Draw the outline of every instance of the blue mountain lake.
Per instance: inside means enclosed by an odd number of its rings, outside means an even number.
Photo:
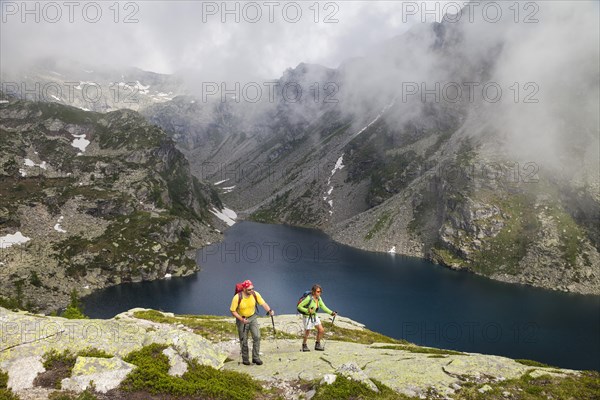
[[[600,370],[600,296],[583,296],[503,283],[465,272],[456,272],[421,259],[389,254],[362,251],[336,243],[320,231],[286,226],[239,222],[227,231],[223,242],[207,246],[198,252],[197,258],[202,270],[191,276],[158,281],[123,284],[98,291],[83,299],[86,314],[95,318],[107,318],[133,307],[145,307],[182,314],[202,314],[227,315],[236,282],[251,278],[257,290],[277,313],[294,313],[298,297],[316,282],[323,286],[323,299],[328,307],[383,334],[427,346],[529,359],[567,368]]]

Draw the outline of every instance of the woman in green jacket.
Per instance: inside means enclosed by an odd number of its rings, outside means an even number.
[[[297,306],[298,311],[303,315],[303,321],[305,333],[303,338],[302,351],[310,351],[307,345],[308,336],[312,328],[317,328],[317,337],[315,346],[315,350],[320,351],[324,351],[324,346],[321,345],[321,340],[324,335],[324,329],[318,316],[317,312],[321,309],[330,315],[335,316],[337,313],[329,309],[324,303],[321,297],[322,289],[320,285],[314,284],[311,290],[311,294],[307,295]]]

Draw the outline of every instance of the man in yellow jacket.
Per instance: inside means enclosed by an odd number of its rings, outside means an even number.
[[[252,358],[252,363],[259,365],[263,364],[260,358],[260,329],[258,321],[257,309],[257,305],[261,305],[270,316],[274,315],[274,310],[272,310],[259,293],[254,291],[254,286],[250,280],[247,280],[242,283],[242,291],[235,294],[232,300],[230,308],[231,313],[236,319],[236,324],[240,340],[243,365],[250,365],[249,356],[248,336],[247,334],[248,330],[251,332],[253,341]]]

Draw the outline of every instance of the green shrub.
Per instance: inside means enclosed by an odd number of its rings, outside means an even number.
[[[44,354],[43,359],[43,365],[46,370],[51,370],[60,368],[65,367],[69,369],[69,375],[76,361],[77,356],[70,351],[66,350],[61,353],[54,349]]]
[[[38,275],[36,271],[32,271],[32,272],[29,278],[29,281],[32,286],[38,287],[38,288],[42,286],[42,284],[41,280]]]
[[[49,400],[98,400],[98,398],[89,391],[87,389],[78,395],[61,392],[54,392],[49,395]]]
[[[70,303],[62,314],[61,316],[68,319],[84,319],[89,318],[83,314],[83,307],[79,299],[77,290],[73,289],[71,293],[71,298]]]
[[[121,389],[128,392],[144,391],[156,394],[170,394],[176,396],[194,396],[198,398],[225,399],[237,399],[241,400],[254,398],[261,390],[261,386],[248,375],[230,371],[222,371],[206,366],[200,365],[194,361],[189,363],[188,371],[180,377],[175,377],[168,374],[169,366],[168,358],[162,352],[166,346],[153,344],[131,353],[124,360],[139,367],[131,372],[121,384]]]
[[[343,400],[347,399],[360,400],[369,400],[373,399],[380,400],[402,400],[410,398],[398,393],[377,381],[373,381],[378,388],[379,392],[372,391],[366,384],[349,379],[343,376],[338,376],[335,382],[330,385],[323,385],[319,387],[316,394],[313,398],[315,400]]]
[[[7,389],[8,375],[6,372],[2,371],[0,371],[0,389]]]
[[[7,389],[0,389],[0,400],[20,400],[20,397],[19,397],[11,391]]]

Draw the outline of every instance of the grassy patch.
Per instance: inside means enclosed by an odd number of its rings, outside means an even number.
[[[515,359],[514,361],[527,366],[537,367],[548,368],[555,368],[551,366],[537,361],[525,359]]]
[[[367,329],[359,330],[348,329],[337,326],[332,327],[331,322],[325,321],[324,320],[323,325],[327,332],[327,339],[330,340],[344,341],[349,342],[365,344],[381,343],[400,344],[408,344],[408,341],[394,339],[376,332],[371,331]]]
[[[564,378],[547,375],[534,378],[528,373],[517,379],[513,379],[495,383],[487,383],[493,389],[482,394],[478,390],[483,384],[468,383],[460,384],[464,387],[456,394],[455,399],[460,400],[503,400],[507,398],[513,398],[523,400],[561,399],[568,400],[596,400],[600,391],[600,373],[593,371],[585,371],[579,376],[569,376]],[[509,393],[509,397],[504,396],[505,391]]]
[[[564,260],[569,267],[575,267],[576,263],[577,255],[580,254],[580,241],[579,237],[585,237],[585,234],[572,217],[559,206],[549,207],[549,213],[557,225],[558,232],[560,237],[560,249],[562,250]]]
[[[160,323],[175,324],[181,324],[192,329],[195,333],[200,335],[211,341],[217,341],[235,338],[237,337],[237,330],[235,324],[231,322],[224,317],[212,316],[196,316],[186,315],[170,317],[165,315],[158,311],[154,310],[133,312],[134,317],[148,320]]]
[[[410,344],[405,345],[382,346],[372,347],[378,349],[400,350],[407,351],[413,353],[419,353],[439,355],[459,355],[468,356],[468,354],[457,351],[441,349],[434,348],[422,347]]]
[[[431,251],[432,251],[432,258],[437,261],[446,266],[463,265],[466,263],[465,261],[454,254],[454,253],[447,249],[437,247],[433,247]]]
[[[252,221],[262,223],[267,223],[272,224],[280,222],[283,220],[283,216],[285,209],[289,207],[289,196],[292,191],[287,191],[282,195],[278,195],[266,206],[261,208],[252,214],[249,218]]]
[[[128,392],[145,391],[154,394],[169,394],[177,396],[193,396],[197,398],[224,399],[244,400],[254,398],[261,390],[261,386],[248,375],[230,371],[220,371],[210,367],[200,365],[193,361],[189,363],[189,370],[179,378],[168,375],[169,365],[168,359],[162,352],[165,346],[153,344],[136,351],[132,352],[124,360],[139,367],[131,372],[121,384],[121,389]]]
[[[499,207],[508,217],[502,230],[493,238],[486,243],[486,248],[476,255],[472,264],[473,269],[483,274],[488,275],[498,272],[513,274],[519,274],[518,266],[536,236],[539,226],[534,209],[535,199],[525,194],[514,194],[508,198],[487,200],[490,204],[497,203]]]
[[[1,389],[0,387],[0,400],[20,400],[20,397],[19,397],[10,390],[8,389]]]
[[[386,212],[383,212],[369,232],[366,235],[364,239],[369,240],[373,238],[375,234],[382,230],[386,225],[386,223],[389,228],[389,224],[392,222],[391,217],[391,213],[388,211],[384,211]]]
[[[98,398],[87,389],[81,393],[77,394],[73,394],[64,392],[54,392],[49,395],[48,399],[51,400],[98,400]]]
[[[398,400],[409,399],[409,397],[399,394],[377,381],[373,381],[379,390],[379,393],[372,390],[366,385],[360,382],[355,381],[342,376],[338,376],[335,382],[330,385],[320,385],[316,394],[313,398],[315,400],[342,400],[346,399],[365,400]]]

